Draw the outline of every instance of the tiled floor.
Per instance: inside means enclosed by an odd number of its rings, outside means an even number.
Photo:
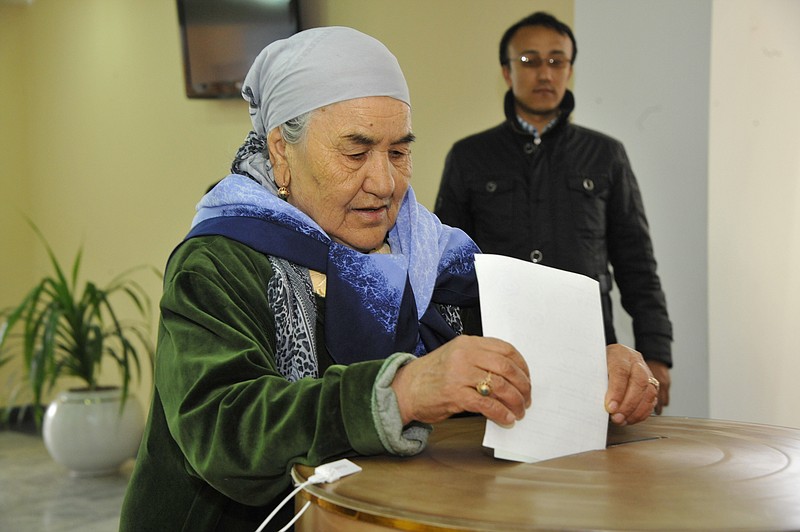
[[[0,430],[0,532],[113,532],[118,530],[119,513],[132,466],[132,461],[124,465],[117,475],[83,478],[72,477],[66,469],[56,463],[49,455],[40,436],[8,430]]]

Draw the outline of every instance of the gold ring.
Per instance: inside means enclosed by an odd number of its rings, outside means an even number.
[[[653,377],[649,377],[648,379],[648,383],[653,385],[656,389],[658,392],[660,389],[660,383],[657,379]]]
[[[491,376],[492,376],[491,372],[488,372],[486,378],[481,381],[476,385],[476,389],[480,395],[484,396],[488,396],[492,393],[491,380]]]

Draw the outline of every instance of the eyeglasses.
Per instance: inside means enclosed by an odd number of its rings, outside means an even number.
[[[511,61],[519,61],[524,68],[539,68],[543,65],[545,65],[551,69],[556,70],[564,69],[572,63],[568,59],[559,57],[551,57],[543,58],[537,54],[531,53],[525,53],[519,57],[511,60],[507,60],[507,64]]]

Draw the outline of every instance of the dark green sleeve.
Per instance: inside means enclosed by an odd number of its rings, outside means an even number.
[[[231,499],[250,505],[263,505],[290,486],[289,472],[293,464],[316,465],[345,455],[385,453],[373,422],[371,404],[373,383],[384,361],[378,360],[346,366],[330,366],[321,377],[290,383],[278,374],[274,354],[274,318],[267,304],[266,289],[272,270],[265,256],[222,237],[205,237],[190,240],[176,251],[168,266],[161,306],[160,334],[156,362],[155,385],[162,402],[169,431],[185,458],[188,473],[197,476]]]

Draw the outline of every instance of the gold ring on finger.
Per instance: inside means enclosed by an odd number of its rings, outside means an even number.
[[[476,389],[479,394],[483,396],[489,396],[492,392],[491,379],[492,375],[491,372],[488,372],[486,378],[482,380],[476,385]]]

